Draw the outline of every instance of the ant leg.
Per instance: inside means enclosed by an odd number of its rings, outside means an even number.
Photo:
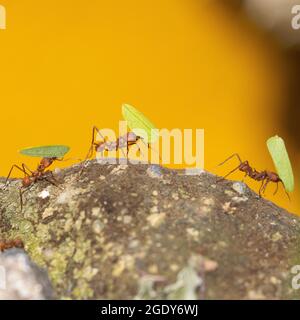
[[[226,175],[220,179],[217,180],[217,183],[224,180],[225,179],[230,175],[236,171],[239,170],[240,166],[237,167],[231,171]]]
[[[24,186],[19,187],[20,204],[21,213],[22,213],[24,204],[23,198],[23,194],[27,191],[28,191],[32,188],[33,184],[27,187],[22,187]]]
[[[5,181],[4,187],[5,186],[7,186],[8,181],[11,175],[14,168],[15,168],[19,170],[24,173],[25,176],[29,175],[28,174],[25,169],[25,167],[24,169],[22,164],[22,168],[17,165],[13,165],[10,170],[8,175]]]
[[[93,143],[90,147],[88,152],[85,158],[85,159],[82,164],[81,167],[79,175],[81,176],[83,172],[85,165],[88,159],[92,157],[93,153]]]
[[[101,134],[100,130],[95,126],[93,128],[93,138],[92,143],[96,142],[95,141],[95,134],[96,132],[100,135],[104,142],[106,142],[106,141],[105,137]]]
[[[151,144],[148,144],[148,148],[149,148],[153,151],[158,155],[160,161],[162,161],[162,159],[158,151],[154,149],[154,148],[149,145]]]
[[[63,188],[59,185],[59,181],[56,179],[52,171],[48,170],[50,171],[46,171],[45,174],[47,174],[51,176],[51,179],[46,175],[43,177],[40,178],[46,181],[60,189],[63,190]]]
[[[140,147],[139,146],[137,142],[134,142],[130,144],[128,142],[127,145],[127,159],[128,157],[128,156],[130,149],[131,146],[136,145],[138,149],[138,150],[141,154],[143,157],[143,154]]]
[[[261,194],[265,194],[266,188],[270,182],[269,178],[268,180],[267,178],[266,181],[264,185],[261,190],[261,192],[260,197],[261,195]]]
[[[262,183],[259,190],[259,196],[262,197],[262,189],[264,185],[265,181],[265,180],[266,179],[262,180]]]
[[[236,153],[232,155],[228,158],[218,165],[218,166],[222,166],[224,164],[228,161],[232,159],[233,157],[237,157],[240,163],[242,163],[242,161],[239,155],[239,154]]]
[[[133,143],[137,146],[137,149],[140,153],[141,156],[144,157],[144,155],[139,145],[138,146],[138,142],[135,142],[137,143]],[[149,148],[149,144],[147,144],[148,150]],[[148,163],[148,158],[147,161]],[[143,143],[143,140],[142,141]]]
[[[57,181],[52,181],[52,180],[48,178],[44,178],[44,180],[48,182],[58,188],[62,190],[64,190],[55,182]]]
[[[26,170],[30,172],[30,174],[33,174],[33,172],[26,164],[22,163],[22,167],[24,170],[25,172]],[[29,175],[28,172],[27,175]]]
[[[20,208],[22,214],[23,208],[23,194],[22,187],[20,187],[19,190],[20,204]]]
[[[245,179],[248,175],[248,172],[246,172],[242,180],[243,183]]]
[[[46,171],[45,173],[50,175],[52,179],[52,181],[54,181],[55,182],[57,187],[59,187],[59,182],[54,175],[52,171],[48,170],[50,171]],[[47,180],[47,177],[46,178]]]
[[[272,194],[275,196],[277,194],[279,186],[279,184],[277,181],[276,185],[276,189],[274,193]]]
[[[283,182],[281,181],[282,184],[286,194],[289,200],[290,202],[291,200],[290,195],[288,193],[285,188],[285,186]]]
[[[93,153],[93,150],[95,142],[95,133],[97,132],[102,138],[105,143],[106,141],[105,137],[101,134],[100,130],[95,126],[93,126],[92,133],[92,137],[91,144],[89,150],[81,167],[80,174],[78,175],[81,175],[84,169],[85,164],[88,159],[92,157]]]

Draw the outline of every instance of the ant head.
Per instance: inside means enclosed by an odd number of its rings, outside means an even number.
[[[133,142],[137,141],[139,137],[137,136],[136,135],[134,132],[128,132],[127,137],[127,141],[132,142]]]
[[[278,182],[282,182],[282,181],[278,175],[277,173],[273,172],[267,171],[267,176],[269,177],[270,181],[277,183]]]

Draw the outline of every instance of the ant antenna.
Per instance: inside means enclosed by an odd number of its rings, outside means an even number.
[[[95,134],[94,136],[95,132],[96,130],[98,134],[99,134],[105,143],[106,140],[104,136],[103,136],[99,129],[95,126],[93,128],[93,141],[94,143]]]
[[[240,163],[242,163],[242,161],[239,155],[239,154],[236,153],[232,155],[228,158],[218,165],[218,166],[222,166],[223,165],[234,157],[237,157]]]

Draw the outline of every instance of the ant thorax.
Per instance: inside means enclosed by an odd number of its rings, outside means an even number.
[[[104,152],[105,150],[109,151],[116,150],[117,148],[117,143],[115,142],[102,142],[95,145],[96,152]]]

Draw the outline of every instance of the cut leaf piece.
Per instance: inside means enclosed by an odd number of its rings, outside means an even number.
[[[136,134],[140,136],[144,139],[146,143],[152,143],[156,142],[159,137],[158,132],[158,130],[150,120],[139,111],[135,108],[132,106],[127,104],[123,104],[122,109],[122,113],[124,118],[127,122],[129,128]],[[141,129],[146,133],[142,134],[140,129]]]
[[[288,153],[283,139],[279,136],[275,136],[268,139],[267,143],[268,149],[270,153],[274,163],[277,172],[285,187],[286,191],[291,192],[294,190],[294,177],[292,168]]]
[[[49,146],[42,146],[26,148],[19,151],[21,154],[33,157],[44,157],[48,158],[55,157],[60,158],[64,156],[70,149],[68,146],[62,145],[53,145]]]

